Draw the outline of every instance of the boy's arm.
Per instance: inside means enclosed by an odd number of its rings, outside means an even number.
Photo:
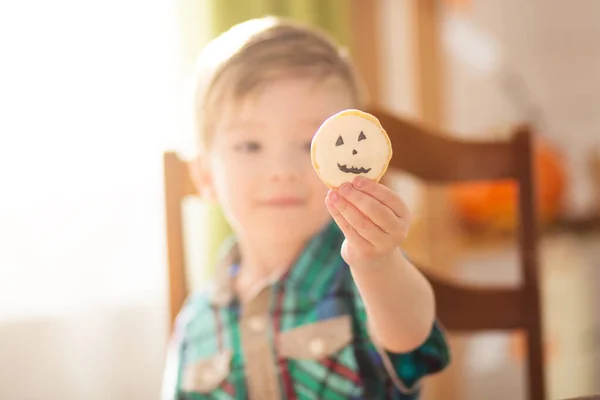
[[[443,328],[438,321],[434,322],[428,335],[423,343],[411,351],[403,352],[391,351],[383,346],[372,328],[372,318],[367,311],[364,298],[359,289],[357,283],[360,279],[350,277],[347,281],[348,293],[352,293],[353,314],[355,325],[357,341],[364,349],[368,349],[367,353],[374,363],[384,368],[396,388],[402,393],[408,395],[408,398],[417,398],[422,379],[428,375],[438,373],[447,367],[450,362],[450,351]],[[397,316],[390,318],[396,320]],[[395,299],[391,301],[399,301]]]
[[[431,332],[435,318],[435,301],[433,291],[428,281],[404,256],[399,246],[406,237],[410,224],[410,213],[401,198],[390,189],[385,186],[357,176],[352,184],[345,183],[337,190],[330,191],[326,200],[327,207],[346,238],[342,247],[342,256],[350,267],[357,287],[363,299],[368,316],[371,333],[376,341],[387,350],[398,353],[411,351],[423,343]]]
[[[413,350],[422,345],[429,336],[435,320],[435,300],[433,291],[428,281],[404,256],[400,249],[396,248],[388,255],[383,257],[379,260],[350,266],[353,278],[364,303],[368,318],[370,332],[374,340],[387,350],[396,353],[405,353]]]

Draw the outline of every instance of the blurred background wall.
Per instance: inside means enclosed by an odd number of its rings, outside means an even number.
[[[166,334],[165,261],[162,186],[162,153],[167,146],[181,141],[178,86],[181,67],[178,19],[172,2],[108,1],[98,2],[59,0],[50,2],[1,2],[0,7],[0,198],[0,398],[4,400],[158,398]]]

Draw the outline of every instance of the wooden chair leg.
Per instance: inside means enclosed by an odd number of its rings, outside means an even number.
[[[528,399],[533,400],[547,400],[547,398],[544,371],[544,356],[543,343],[541,339],[542,335],[535,331],[541,331],[541,327],[539,324],[537,327],[532,329],[529,334],[527,346],[528,356],[527,362],[528,384]]]

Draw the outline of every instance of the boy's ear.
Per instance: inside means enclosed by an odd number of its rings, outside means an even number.
[[[206,198],[210,200],[215,200],[215,195],[210,172],[206,159],[199,156],[197,156],[187,163],[188,169],[193,183],[197,191],[202,198]]]

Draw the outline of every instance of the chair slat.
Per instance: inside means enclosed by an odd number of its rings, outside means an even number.
[[[392,169],[398,169],[406,172],[422,180],[432,183],[442,183],[510,179],[516,177],[515,156],[513,141],[485,142],[465,141],[449,138],[431,133],[415,123],[399,119],[385,111],[373,110],[369,111],[378,118],[390,137],[394,154],[390,165]]]
[[[465,285],[445,280],[420,268],[433,287],[436,297],[436,309],[438,317],[446,329],[456,332],[470,332],[496,330],[509,330],[521,328],[525,325],[522,311],[523,297],[520,288],[503,288]]]
[[[169,292],[169,322],[172,329],[176,316],[183,304],[187,295],[186,273],[182,218],[182,201],[190,189],[189,184],[191,180],[186,164],[174,152],[166,152],[164,156],[165,211],[166,215]]]

